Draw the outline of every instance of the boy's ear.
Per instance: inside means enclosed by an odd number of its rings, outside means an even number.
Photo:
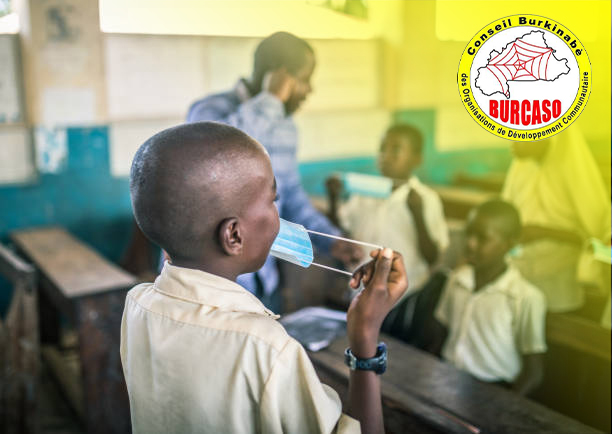
[[[230,256],[236,256],[242,254],[243,244],[243,238],[240,224],[238,218],[232,217],[223,220],[219,226],[218,235],[218,241],[224,253]]]

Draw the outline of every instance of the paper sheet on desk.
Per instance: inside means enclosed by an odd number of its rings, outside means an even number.
[[[346,313],[321,307],[307,307],[287,315],[280,320],[290,336],[300,342],[307,350],[315,352],[325,348],[330,345],[333,340],[346,334]]]

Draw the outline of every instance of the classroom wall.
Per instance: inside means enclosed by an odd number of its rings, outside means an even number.
[[[245,33],[238,37],[199,34],[183,35],[148,35],[129,33],[101,33],[97,0],[23,0],[16,3],[21,25],[21,34],[10,43],[17,47],[13,64],[22,102],[19,119],[0,119],[0,239],[6,242],[10,231],[29,226],[56,224],[64,226],[112,260],[118,260],[127,241],[131,220],[127,177],[133,153],[144,140],[159,130],[182,122],[190,102],[208,93],[227,89],[240,77],[250,72],[253,51],[260,37],[277,29],[273,20],[254,30],[261,35]],[[302,131],[299,156],[309,192],[318,192],[321,187],[321,168],[361,169],[364,161],[374,171],[373,158],[381,134],[391,117],[382,83],[389,46],[401,42],[400,25],[388,25],[391,20],[401,21],[401,13],[389,13],[387,8],[402,10],[403,2],[386,2],[384,7],[373,7],[375,25],[352,22],[347,17],[341,20],[350,27],[342,39],[342,26],[308,34],[320,62],[314,77],[315,92],[295,119]],[[312,17],[297,15],[298,19],[307,22],[320,18],[322,12],[329,19],[334,16],[319,7]],[[223,2],[201,2],[200,7],[220,6]],[[97,230],[82,230],[90,220]],[[380,36],[379,29],[384,21],[387,34]],[[264,2],[272,10],[275,2]]]
[[[25,0],[18,2],[21,15],[21,75],[23,79],[24,119],[19,122],[0,122],[0,239],[5,239],[10,230],[34,224],[55,223],[74,227],[81,204],[71,196],[70,178],[88,191],[95,191],[108,209],[101,217],[129,215],[127,177],[133,152],[145,139],[158,130],[182,122],[189,104],[197,97],[232,86],[237,77],[248,75],[253,51],[259,38],[295,15],[300,22],[319,19],[322,11],[315,8],[312,16],[293,14],[284,1],[285,15],[272,15],[276,2],[259,2],[271,18],[248,28],[236,21],[235,26],[242,29],[240,36],[188,35],[150,35],[127,33],[119,24],[109,29],[125,33],[101,33],[97,0]],[[372,23],[341,20],[343,25],[302,27],[317,52],[318,66],[313,80],[315,92],[295,118],[301,131],[299,157],[305,188],[313,194],[323,194],[322,180],[334,170],[376,171],[376,154],[381,134],[391,120],[416,123],[425,135],[425,162],[417,173],[428,182],[448,184],[459,171],[475,175],[504,172],[510,161],[508,142],[494,137],[467,118],[457,95],[456,70],[467,39],[480,28],[477,24],[528,8],[544,15],[551,14],[550,2],[495,2],[496,8],[487,7],[487,2],[371,1]],[[610,122],[610,97],[610,41],[609,2],[557,2],[553,16],[581,35],[593,65],[594,87],[587,109],[571,128],[581,128],[600,162],[606,184],[610,184]],[[92,136],[103,145],[87,167],[96,176],[71,178],[86,142],[75,140]],[[58,180],[62,180],[67,198],[61,204],[48,200],[44,207],[19,199],[54,197]],[[123,240],[114,238],[114,249],[99,243],[93,233],[83,237],[114,260],[119,256]],[[590,16],[602,16],[602,20],[580,20],[576,7],[594,8]],[[222,2],[198,2],[202,15],[211,7],[221,7]],[[152,2],[148,10],[152,14],[165,2]],[[176,15],[173,29],[177,34],[181,17]],[[126,3],[125,8],[138,7],[138,1]],[[48,17],[60,16],[64,27]],[[149,26],[160,26],[165,22],[147,22]]]

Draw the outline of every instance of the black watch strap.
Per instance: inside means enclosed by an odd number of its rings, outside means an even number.
[[[387,364],[387,347],[384,342],[380,342],[377,347],[377,351],[375,356],[371,358],[362,359],[355,357],[349,347],[345,351],[345,362],[351,370],[364,370],[373,371],[377,374],[381,374],[385,372]]]

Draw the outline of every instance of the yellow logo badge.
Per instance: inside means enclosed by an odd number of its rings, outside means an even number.
[[[485,129],[500,137],[515,141],[531,141],[546,138],[563,131],[583,112],[591,90],[591,65],[585,48],[571,31],[559,23],[546,17],[531,15],[514,15],[494,21],[477,33],[468,44],[461,57],[458,74],[458,87],[463,104],[472,118]]]

